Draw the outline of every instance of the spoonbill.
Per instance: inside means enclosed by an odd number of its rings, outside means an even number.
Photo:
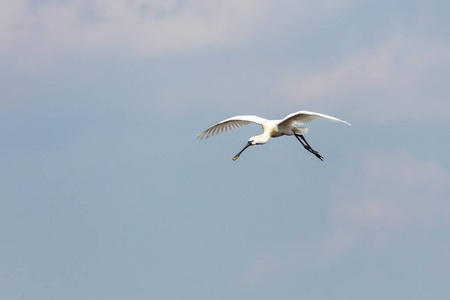
[[[279,137],[284,135],[289,136],[294,135],[306,150],[313,154],[323,162],[323,157],[309,145],[304,136],[308,132],[308,128],[300,126],[317,119],[323,119],[337,122],[341,122],[351,126],[351,124],[347,122],[334,117],[319,113],[304,111],[298,111],[287,116],[281,120],[269,120],[253,115],[242,115],[229,118],[215,124],[204,131],[197,136],[197,139],[207,138],[242,126],[254,123],[262,126],[263,134],[251,137],[243,149],[233,157],[233,161],[237,160],[243,151],[247,149],[249,146],[260,145],[267,143],[269,139]]]

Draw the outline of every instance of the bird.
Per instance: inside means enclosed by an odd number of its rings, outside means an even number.
[[[331,121],[344,123],[350,126],[352,125],[350,123],[328,115],[309,111],[298,111],[288,115],[284,118],[280,120],[269,120],[253,115],[240,115],[229,118],[215,124],[201,133],[197,135],[197,139],[201,139],[210,137],[245,125],[254,124],[258,124],[262,126],[263,132],[261,135],[254,136],[250,138],[244,148],[231,159],[235,162],[239,157],[249,146],[262,145],[268,142],[270,138],[275,138],[283,136],[295,136],[305,149],[323,161],[323,157],[309,145],[304,136],[308,131],[307,127],[299,127],[317,119],[323,119]]]

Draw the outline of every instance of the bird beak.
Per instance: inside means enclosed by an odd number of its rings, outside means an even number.
[[[236,160],[237,160],[242,152],[250,146],[252,145],[252,142],[250,141],[248,141],[247,145],[237,154],[232,158],[234,162]]]

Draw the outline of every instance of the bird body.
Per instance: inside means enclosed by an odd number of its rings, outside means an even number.
[[[283,119],[279,120],[269,120],[253,115],[247,115],[235,116],[217,123],[204,131],[197,136],[198,139],[206,138],[246,125],[254,123],[262,126],[263,132],[261,135],[254,136],[249,139],[247,144],[232,160],[236,160],[244,150],[250,146],[257,145],[261,145],[267,143],[271,137],[276,138],[284,135],[289,136],[295,135],[295,136],[305,148],[307,150],[315,155],[323,161],[323,157],[319,155],[317,151],[313,150],[306,141],[303,136],[308,132],[308,128],[300,126],[317,119],[324,119],[336,122],[341,122],[351,126],[348,122],[323,114],[306,111],[298,111],[287,116]]]

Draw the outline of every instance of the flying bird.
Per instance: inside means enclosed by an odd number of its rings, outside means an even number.
[[[308,132],[308,128],[300,126],[317,119],[323,119],[337,122],[341,122],[351,126],[351,124],[347,122],[334,117],[319,113],[304,111],[298,111],[287,116],[281,120],[269,120],[253,115],[245,115],[235,116],[217,123],[204,131],[197,136],[197,139],[207,138],[242,126],[254,123],[262,126],[263,134],[251,137],[243,149],[233,157],[233,161],[237,160],[243,151],[247,149],[249,146],[260,145],[267,143],[269,139],[279,137],[284,135],[289,136],[294,135],[306,150],[313,154],[323,162],[323,157],[309,145],[304,136]]]

